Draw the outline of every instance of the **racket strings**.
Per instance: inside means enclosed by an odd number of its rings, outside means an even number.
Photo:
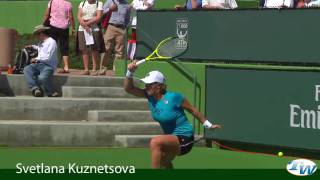
[[[164,57],[176,57],[180,55],[186,51],[186,47],[181,46],[178,38],[174,38],[165,42],[158,47],[157,52],[158,55]]]

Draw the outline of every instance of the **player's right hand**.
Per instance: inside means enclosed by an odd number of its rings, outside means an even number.
[[[136,64],[137,60],[135,60],[131,63],[127,65],[129,66],[127,66],[128,70],[131,70],[129,71],[134,72],[137,68],[138,66]]]

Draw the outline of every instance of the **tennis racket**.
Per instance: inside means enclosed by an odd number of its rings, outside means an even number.
[[[184,39],[180,39],[177,37],[169,37],[163,40],[159,43],[154,51],[144,59],[141,60],[136,63],[137,66],[144,63],[148,61],[159,60],[168,60],[179,56],[183,54],[187,49],[186,41]]]

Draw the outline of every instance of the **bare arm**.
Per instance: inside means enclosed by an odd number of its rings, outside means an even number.
[[[295,8],[304,8],[305,7],[305,3],[304,0],[298,0],[297,7]]]
[[[43,23],[41,24],[44,24],[46,20],[49,16],[49,8],[47,8],[45,12],[44,18],[43,19]]]
[[[84,23],[83,19],[82,18],[82,8],[79,8],[77,16],[78,21],[80,25],[84,27],[85,26],[86,26]]]
[[[124,82],[124,88],[126,92],[139,97],[145,97],[144,90],[135,86],[133,82],[133,78],[131,77],[127,74],[126,78]],[[128,65],[128,71],[132,72],[133,74],[137,67],[136,65],[136,61],[134,61]]]
[[[206,9],[224,9],[224,7],[220,5],[221,6],[217,5],[216,6],[212,5],[205,5],[201,8]]]
[[[97,12],[97,16],[95,16],[95,18],[91,19],[85,23],[87,24],[85,25],[89,26],[99,23],[101,19],[102,15],[102,10],[98,10]]]
[[[209,5],[205,5],[201,7],[204,9],[210,9],[210,6]]]
[[[184,109],[185,109],[192,114],[203,124],[206,120],[206,119],[202,113],[201,113],[192,105],[191,105],[189,101],[185,98],[183,101],[182,105],[180,106]],[[214,124],[210,127],[214,129],[215,128],[221,128],[221,125],[215,124]]]
[[[197,0],[192,0],[191,5],[192,3],[192,9],[197,9],[198,4],[197,6]]]
[[[72,35],[76,34],[75,33],[75,23],[73,13],[72,7],[69,14],[69,17],[72,29]]]

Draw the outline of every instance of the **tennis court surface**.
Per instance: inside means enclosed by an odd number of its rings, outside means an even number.
[[[53,165],[66,166],[70,163],[76,163],[79,165],[114,165],[125,166],[127,165],[134,166],[139,169],[146,169],[150,168],[150,154],[149,149],[145,148],[4,148],[6,147],[0,149],[0,169],[16,169],[16,164],[21,163],[25,165],[34,165],[42,163],[46,165]],[[190,153],[184,156],[178,157],[174,160],[174,165],[176,169],[256,169],[285,169],[288,162],[298,158],[296,157],[280,157],[271,155],[253,154],[242,152],[237,152],[212,148],[207,148],[195,147]],[[319,160],[315,161],[315,163],[320,164]]]

